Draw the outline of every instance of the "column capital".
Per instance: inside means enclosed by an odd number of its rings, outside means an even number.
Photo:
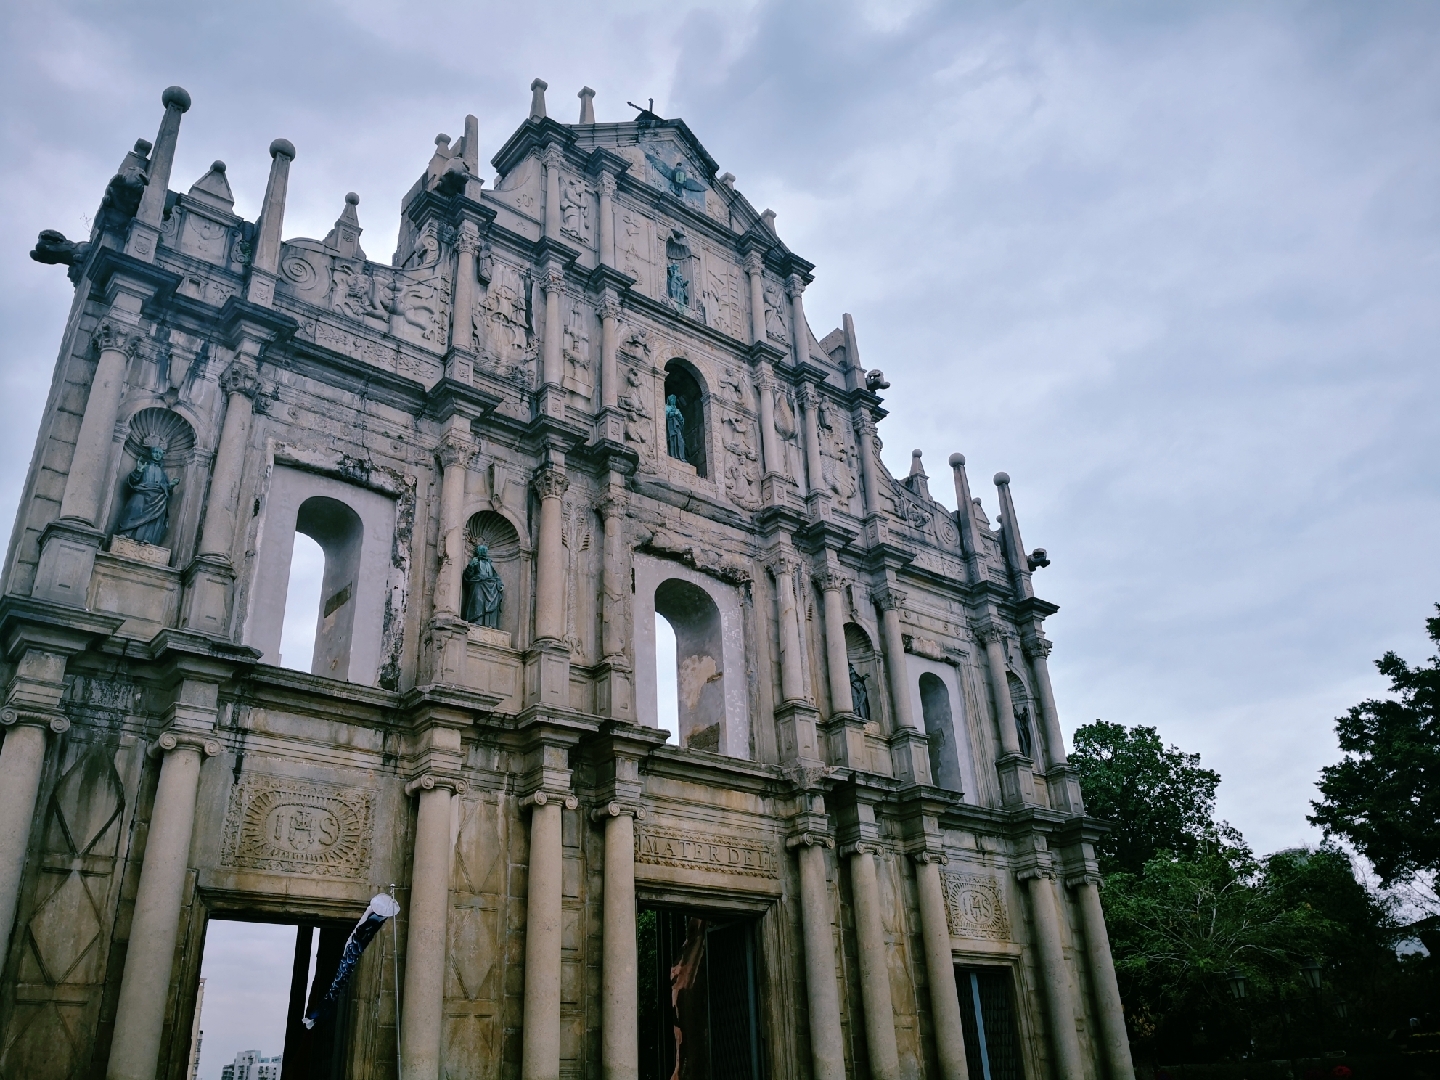
[[[466,219],[461,222],[457,229],[455,241],[457,252],[473,255],[479,252],[481,245],[481,239],[478,226],[472,220]]]
[[[639,821],[645,820],[648,815],[648,810],[639,800],[629,800],[613,799],[591,809],[589,818],[594,822],[602,822],[609,819],[624,816],[630,816]]]
[[[607,286],[603,291],[600,298],[599,311],[601,318],[618,317],[623,309],[615,289]]]
[[[623,491],[608,493],[596,504],[595,509],[600,515],[607,528],[611,522],[625,517],[628,509],[628,501]]]
[[[545,147],[541,155],[542,163],[548,168],[557,168],[563,163],[563,152],[561,147],[558,143],[552,142]]]
[[[148,749],[150,756],[158,757],[178,749],[193,749],[207,758],[216,757],[221,751],[221,745],[217,740],[205,737],[202,733],[172,728],[161,733]]]
[[[834,838],[826,833],[806,830],[792,834],[785,839],[785,846],[787,850],[792,850],[802,847],[819,847],[832,850],[835,846]]]
[[[542,790],[538,790],[522,798],[519,805],[522,810],[534,807],[543,807],[554,801],[568,811],[578,809],[578,798],[572,793],[567,792],[563,793],[549,792]]]
[[[1033,659],[1038,658],[1043,659],[1048,658],[1053,648],[1052,642],[1039,634],[1022,636],[1022,648],[1026,656]]]
[[[752,249],[745,254],[743,264],[747,274],[756,275],[763,273],[763,257],[759,251]]]
[[[1076,873],[1065,875],[1064,884],[1070,888],[1077,888],[1086,885],[1099,885],[1103,879],[1097,869],[1086,868]]]
[[[57,734],[62,734],[70,728],[70,720],[62,714],[25,710],[20,710],[12,706],[7,706],[0,710],[0,727],[32,726],[45,727]]]
[[[437,448],[437,454],[443,467],[448,469],[452,466],[466,462],[474,449],[473,442],[454,430],[446,432],[442,437]]]
[[[792,299],[797,298],[802,295],[806,287],[804,279],[798,274],[791,273],[786,281],[786,290]]]
[[[885,584],[871,588],[871,597],[882,611],[898,610],[905,607],[908,597],[908,593],[889,584]]]
[[[974,629],[974,633],[977,639],[987,646],[993,644],[1002,644],[1008,636],[1003,628],[993,623],[986,623]]]
[[[225,371],[220,380],[221,387],[227,396],[239,394],[253,400],[260,389],[260,381],[255,364],[247,358],[238,356]]]
[[[463,795],[468,789],[467,781],[451,773],[432,771],[426,771],[408,781],[404,789],[407,796],[420,792],[433,790],[438,787],[449,789],[454,795]]]
[[[782,574],[795,575],[800,568],[800,559],[792,552],[787,551],[774,554],[765,562],[766,569],[778,580]]]
[[[540,281],[543,289],[548,293],[558,291],[563,288],[565,277],[563,267],[557,263],[551,262],[546,264],[540,275]]]
[[[536,469],[532,477],[532,483],[539,499],[562,498],[569,486],[569,480],[563,468],[552,464],[547,464]]]
[[[842,845],[837,853],[841,858],[853,855],[865,855],[878,856],[882,854],[884,850],[883,846],[876,842],[864,840],[859,840]]]
[[[912,860],[921,865],[927,865],[933,862],[942,867],[948,865],[949,860],[948,855],[940,852],[922,849],[909,854]]]
[[[598,177],[598,185],[600,194],[605,197],[612,197],[616,189],[616,179],[612,172],[602,168]]]
[[[820,587],[824,591],[842,591],[852,582],[849,577],[833,569],[826,567],[814,572],[811,577]]]
[[[111,317],[105,317],[97,327],[92,336],[92,344],[96,355],[111,351],[121,352],[132,359],[138,351],[143,337],[141,329],[138,325]]]

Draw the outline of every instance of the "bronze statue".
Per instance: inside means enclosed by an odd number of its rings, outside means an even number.
[[[679,405],[677,395],[672,394],[667,397],[665,414],[666,422],[667,446],[669,455],[682,461],[688,461],[685,443],[685,418]]]
[[[869,721],[871,717],[866,680],[851,663],[848,668],[852,699],[853,710],[856,716],[865,721]]]
[[[163,540],[167,529],[168,508],[173,489],[180,481],[170,479],[161,467],[166,447],[159,443],[148,446],[148,457],[140,460],[126,480],[127,497],[115,534],[133,539],[139,542],[159,546]]]

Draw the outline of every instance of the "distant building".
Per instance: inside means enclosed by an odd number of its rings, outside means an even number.
[[[280,1080],[282,1068],[282,1057],[278,1055],[266,1057],[254,1050],[238,1053],[232,1065],[226,1066],[222,1071],[221,1080]]]

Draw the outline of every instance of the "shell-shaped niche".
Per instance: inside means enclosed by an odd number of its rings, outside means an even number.
[[[481,511],[471,516],[466,526],[465,535],[468,547],[473,549],[475,544],[483,543],[488,546],[490,559],[495,562],[507,561],[521,554],[520,539],[513,525],[502,515],[489,511]]]
[[[162,467],[177,470],[188,464],[193,456],[196,439],[194,430],[184,418],[174,412],[158,407],[142,409],[132,417],[125,443],[125,452],[138,461],[148,453],[147,448],[158,442],[166,447]]]

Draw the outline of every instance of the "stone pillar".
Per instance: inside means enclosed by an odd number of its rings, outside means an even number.
[[[522,1026],[522,1080],[558,1080],[560,1061],[562,841],[561,836],[561,804],[572,811],[578,804],[574,796],[538,791],[523,801],[531,809]]]
[[[246,296],[247,301],[269,307],[273,301],[280,251],[290,163],[295,158],[295,148],[287,139],[275,139],[269,146],[272,162],[257,229],[257,236]]]
[[[795,561],[783,557],[773,562],[771,568],[775,579],[780,637],[780,659],[783,702],[807,700],[800,660],[801,642],[797,617],[797,607],[794,589]]]
[[[182,115],[191,107],[191,96],[180,86],[170,86],[161,94],[165,112],[149,160],[147,181],[127,238],[126,254],[148,262],[155,258]]]
[[[914,716],[908,687],[903,637],[898,609],[905,604],[905,593],[887,586],[873,594],[881,610],[881,626],[883,647],[893,712],[898,728],[920,730],[921,726]]]
[[[1020,748],[1013,713],[1013,703],[1008,686],[1007,669],[1002,641],[1005,635],[999,627],[991,625],[981,629],[979,635],[984,641],[987,660],[987,667],[1000,745],[1004,756],[1020,755]]]
[[[854,430],[858,445],[865,505],[866,516],[880,513],[883,508],[879,494],[878,469],[875,460],[875,425],[866,407],[861,404],[854,415]]]
[[[167,731],[159,737],[153,751],[163,755],[158,785],[149,825],[120,988],[106,1080],[154,1080],[174,959],[202,757],[213,757],[221,751],[218,743],[192,734]]]
[[[752,251],[746,254],[744,263],[749,285],[751,316],[751,343],[756,344],[766,341],[766,330],[763,285],[763,258],[759,252]]]
[[[851,849],[850,860],[862,1003],[871,1076],[876,1080],[899,1080],[900,1073],[888,963],[889,947],[885,936],[881,914],[874,845],[858,843]]]
[[[798,365],[806,363],[809,359],[808,348],[809,334],[804,314],[802,297],[805,286],[804,280],[797,274],[791,274],[787,280],[786,287],[792,302],[793,328],[793,362]]]
[[[601,590],[601,662],[596,681],[597,711],[609,718],[634,722],[632,668],[625,655],[625,644],[630,635],[625,616],[625,600],[629,586],[629,550],[625,543],[626,502],[622,477],[612,473],[608,494],[597,507],[603,521],[604,537]]]
[[[551,463],[539,468],[534,475],[534,486],[540,501],[538,536],[537,578],[535,608],[535,638],[561,641],[565,636],[565,555],[563,543],[563,517],[562,500],[569,484],[563,466]]]
[[[1052,871],[1044,868],[1021,873],[1027,887],[1035,935],[1054,1066],[1054,1075],[1061,1080],[1084,1080],[1084,1070],[1074,1016],[1075,1006],[1068,967],[1064,957],[1059,918],[1055,901]]]
[[[593,125],[595,121],[593,102],[595,91],[587,86],[582,88],[577,95],[581,102],[579,125]]]
[[[634,818],[639,808],[614,801],[593,812],[604,821],[604,860],[601,1014],[601,1080],[638,1080],[637,1007],[638,977],[634,872]]]
[[[848,657],[844,629],[843,593],[846,583],[845,579],[835,573],[827,572],[820,577],[823,598],[824,628],[829,688],[833,715],[854,713],[854,705],[850,686]]]
[[[563,153],[560,147],[552,143],[542,152],[542,161],[544,166],[545,180],[544,237],[557,241],[561,239],[562,221],[560,202],[560,176],[563,157]]]
[[[401,1038],[404,1077],[408,1080],[438,1080],[441,1073],[448,902],[451,867],[451,797],[464,791],[464,782],[426,773],[406,785],[406,795],[420,793],[413,856],[402,1003]]]
[[[620,304],[614,289],[606,288],[601,298],[600,308],[601,326],[600,401],[602,410],[613,410],[617,408],[618,390],[617,377],[618,319]]]
[[[135,323],[110,317],[100,324],[93,337],[98,359],[72,457],[60,508],[60,516],[98,528],[104,490],[109,477],[110,454],[129,362],[139,347],[140,329]]]
[[[564,280],[564,270],[557,264],[552,263],[545,268],[541,280],[545,296],[545,314],[542,371],[542,381],[545,386],[559,386],[563,378],[563,318],[561,308]]]
[[[803,410],[803,430],[805,446],[807,475],[807,493],[812,496],[824,496],[828,494],[825,486],[818,428],[819,393],[813,385],[807,382],[800,387],[800,399]]]
[[[546,118],[547,114],[545,95],[548,85],[544,80],[537,78],[532,81],[531,87],[532,93],[532,101],[529,119],[533,121]]]
[[[1099,1038],[1111,1080],[1134,1080],[1135,1073],[1129,1045],[1123,1008],[1118,988],[1104,915],[1095,876],[1085,875],[1076,887],[1086,951],[1087,962],[1098,1013]]]
[[[253,415],[253,399],[259,388],[259,381],[254,362],[242,354],[231,364],[221,379],[221,387],[226,395],[226,409],[212,474],[198,554],[229,561],[233,544],[240,485]]]
[[[1049,640],[1037,636],[1023,643],[1024,650],[1031,661],[1045,734],[1046,769],[1067,765],[1068,761],[1064,746],[1064,740],[1049,674],[1047,658],[1053,644]]]
[[[1001,519],[1002,547],[1010,570],[1013,586],[1020,599],[1034,596],[1031,578],[1031,572],[1021,536],[1010,490],[1010,478],[1006,472],[997,472],[994,477],[998,498]]]
[[[952,453],[948,460],[952,470],[957,502],[957,521],[961,542],[962,554],[966,560],[968,581],[974,585],[985,579],[977,540],[978,526],[974,519],[974,506],[968,485],[964,454]]]
[[[438,448],[438,456],[443,469],[441,490],[440,563],[436,581],[434,607],[436,613],[459,617],[461,610],[462,569],[468,561],[468,554],[464,549],[464,501],[471,444],[469,438],[469,420],[459,416],[453,416]]]
[[[762,457],[765,474],[786,474],[785,468],[774,422],[774,400],[775,380],[769,360],[762,360],[756,366],[756,386],[758,398]]]
[[[961,1011],[955,977],[953,953],[939,866],[942,858],[922,851],[915,856],[918,900],[925,959],[941,1077],[945,1080],[969,1080]]]
[[[474,302],[477,282],[476,265],[476,256],[480,246],[479,230],[474,222],[466,220],[459,225],[456,237],[457,263],[455,282],[450,347],[472,353],[476,346],[474,330]]]
[[[833,845],[827,836],[806,832],[788,839],[787,846],[797,849],[800,874],[802,917],[813,1075],[816,1080],[846,1080],[830,896],[827,888],[824,849]]]
[[[46,752],[46,727],[58,734],[68,729],[68,721],[61,716],[25,716],[12,707],[0,710],[0,724],[7,728],[0,751],[0,958],[8,956],[9,936],[14,923],[20,889],[22,884],[29,838]]]
[[[599,218],[598,223],[598,258],[600,265],[613,268],[615,265],[613,195],[616,188],[616,181],[614,175],[608,172],[601,172],[598,179]]]

